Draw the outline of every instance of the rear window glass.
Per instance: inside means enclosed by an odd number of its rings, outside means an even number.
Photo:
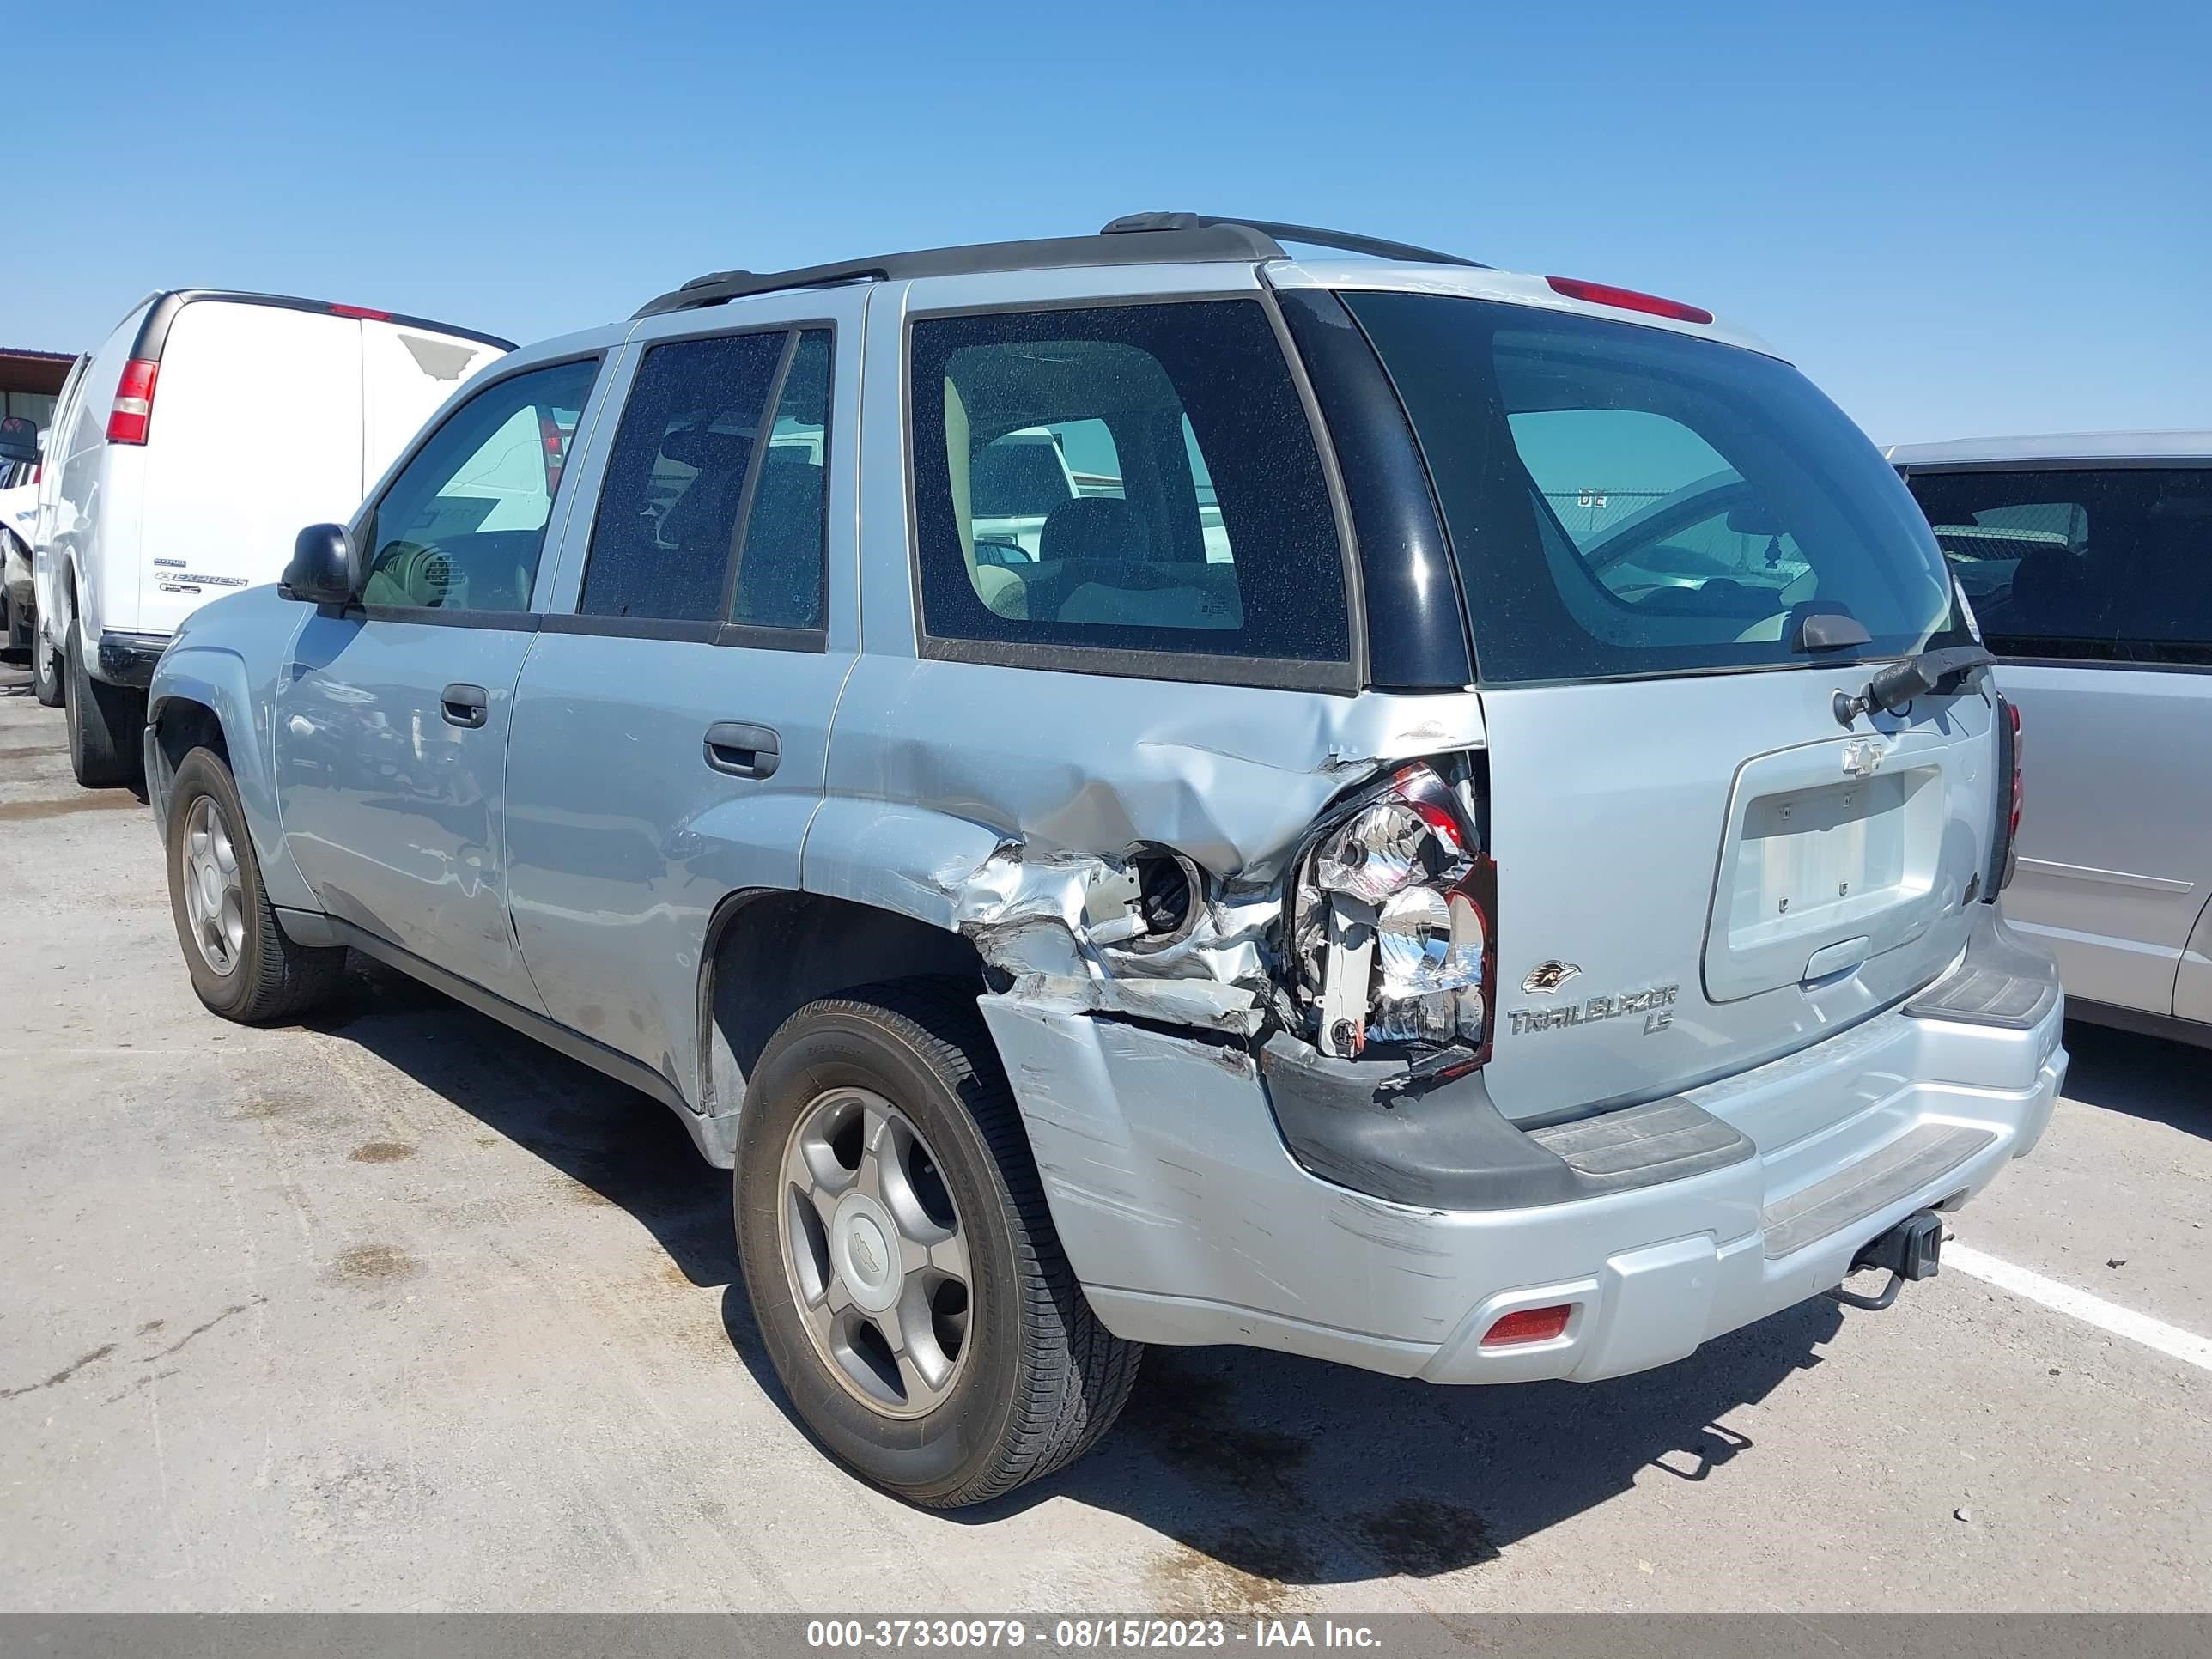
[[[1916,475],[1910,484],[1992,649],[2008,655],[2092,660],[2203,663],[2212,661],[2212,467],[2102,467],[2070,470],[2030,468]]]
[[[922,319],[913,331],[911,430],[924,619],[932,638],[1332,663],[1349,659],[1349,636],[1340,543],[1314,434],[1272,327],[1257,301],[1231,300]]]
[[[1848,655],[1897,655],[1965,639],[1942,561],[1924,522],[1868,439],[1791,367],[1754,352],[1653,329],[1470,299],[1356,291],[1341,296],[1374,341],[1405,402],[1436,483],[1462,574],[1482,680],[1492,683],[1567,680],[1799,664],[1798,627],[1808,613],[1842,611],[1863,623],[1872,641]]]

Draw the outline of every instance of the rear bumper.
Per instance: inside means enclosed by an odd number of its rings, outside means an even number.
[[[1093,1306],[1110,1330],[1135,1340],[1258,1345],[1443,1382],[1599,1379],[1650,1368],[1840,1283],[1859,1247],[1918,1209],[1960,1206],[2040,1137],[2064,1079],[2063,1006],[2051,961],[2021,946],[1990,915],[1959,971],[1913,1000],[1810,1048],[1675,1098],[1660,1139],[1688,1156],[1620,1157],[1564,1132],[1506,1132],[1517,1141],[1563,1147],[1577,1178],[1445,1183],[1480,1207],[1389,1199],[1311,1172],[1285,1146],[1262,1069],[1239,1051],[1012,998],[982,1002],[1026,1119],[1058,1231]],[[1479,1339],[1506,1311],[1566,1303],[1574,1308],[1565,1333],[1548,1342],[1483,1350]]]
[[[99,635],[96,654],[96,676],[106,683],[143,690],[149,685],[155,667],[172,635],[107,630]]]

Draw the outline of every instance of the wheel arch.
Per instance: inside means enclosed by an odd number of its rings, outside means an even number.
[[[775,1030],[806,1003],[884,981],[922,977],[947,977],[972,981],[979,996],[985,988],[982,961],[974,945],[958,932],[896,909],[833,895],[782,889],[750,889],[727,894],[710,918],[702,951],[697,1003],[700,1145],[714,1164],[728,1168],[735,1162],[738,1118],[748,1079]]]
[[[147,785],[158,829],[166,829],[169,790],[177,768],[195,746],[219,751],[236,785],[269,901],[280,909],[319,910],[319,906],[291,858],[282,835],[275,785],[245,662],[233,652],[208,647],[180,646],[165,653],[149,690],[144,742]]]

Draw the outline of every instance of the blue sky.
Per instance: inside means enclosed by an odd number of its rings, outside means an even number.
[[[1657,5],[1103,4],[576,4],[126,5],[82,0],[19,8],[0,38],[18,157],[0,285],[0,343],[82,349],[149,288],[194,284],[270,289],[418,313],[530,339],[611,319],[697,271],[740,264],[763,269],[888,248],[1092,229],[1122,211],[1175,207],[1342,225],[1462,251],[1492,264],[1611,280],[1692,300],[1765,336],[1881,440],[2114,426],[2212,425],[2212,12],[2186,4]]]

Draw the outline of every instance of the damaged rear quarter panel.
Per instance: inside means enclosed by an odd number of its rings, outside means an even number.
[[[801,880],[807,890],[886,908],[969,934],[992,963],[1017,979],[1016,994],[1242,1034],[1256,1029],[1267,971],[1254,941],[1276,914],[1288,859],[1328,802],[1398,760],[1482,746],[1482,710],[1474,692],[1364,696],[1127,678],[863,655],[846,688],[831,741],[826,800],[807,833]],[[1149,953],[1116,948],[1089,937],[1103,916],[1091,892],[1139,842],[1174,850],[1201,869],[1216,902],[1185,941]]]

